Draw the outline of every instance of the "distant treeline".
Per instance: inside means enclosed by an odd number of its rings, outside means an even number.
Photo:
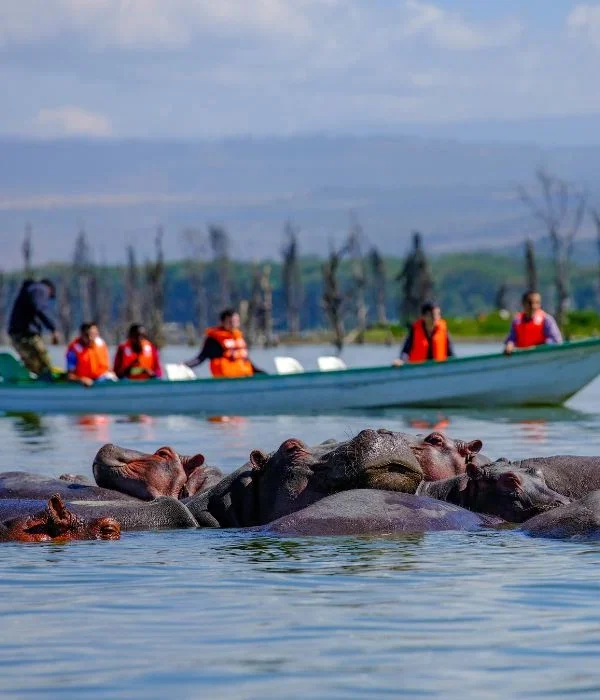
[[[526,285],[523,260],[487,252],[446,254],[430,258],[435,298],[440,302],[445,316],[470,317],[504,307],[514,311],[519,308],[520,296]],[[66,308],[58,308],[64,330],[73,333],[86,314],[98,316],[105,334],[122,335],[124,324],[138,316],[149,325],[152,301],[146,298],[153,279],[146,266],[136,266],[137,278],[131,279],[132,270],[126,266],[94,266],[90,298],[83,299],[81,280],[73,272],[72,265],[53,264],[37,268],[31,273],[37,278],[47,276],[59,283],[59,306],[65,304],[65,288],[60,293],[60,284],[68,281],[68,303]],[[222,303],[221,263],[217,260],[202,263],[201,270],[203,296],[200,311],[197,298],[197,283],[189,261],[163,262],[164,322],[193,326],[197,332],[202,330],[201,326],[215,323]],[[266,268],[271,288],[273,330],[280,335],[288,332],[288,316],[282,262],[275,260],[251,263],[228,260],[229,302],[235,306],[247,304],[253,297],[258,272],[263,276]],[[300,331],[308,331],[329,327],[323,304],[323,258],[298,257],[300,301],[298,305]],[[598,309],[598,265],[592,260],[589,267],[574,266],[571,275],[571,306],[578,309]],[[385,272],[384,297],[385,314],[388,320],[397,322],[400,317],[402,289],[396,279],[406,262],[402,257],[382,257]],[[355,278],[352,260],[343,258],[339,265],[338,280],[347,332],[354,327],[354,310]],[[379,286],[370,267],[366,265],[364,292],[368,324],[376,323]],[[12,272],[2,274],[2,320],[4,329],[9,309],[24,275]],[[538,277],[546,308],[553,312],[554,296],[552,263],[541,258],[538,262]],[[137,285],[139,298],[127,312],[132,285]]]

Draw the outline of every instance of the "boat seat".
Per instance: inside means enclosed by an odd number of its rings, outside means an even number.
[[[347,369],[347,365],[345,363],[342,359],[336,356],[322,356],[318,358],[317,363],[320,371],[327,371],[342,370]]]
[[[171,381],[185,380],[196,379],[197,377],[193,369],[183,364],[170,363],[165,365],[165,370],[166,378]]]
[[[0,352],[0,376],[5,381],[13,382],[18,381],[28,381],[36,376],[29,372],[18,357],[13,352]]]
[[[277,374],[285,374],[302,373],[304,370],[303,366],[293,357],[276,356],[274,359],[274,363],[276,368]]]

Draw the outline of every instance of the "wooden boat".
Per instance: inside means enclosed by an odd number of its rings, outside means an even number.
[[[442,407],[543,406],[560,405],[600,374],[600,339],[590,339],[516,352],[510,357],[499,354],[454,358],[442,363],[428,362],[395,368],[389,366],[331,371],[313,371],[283,375],[262,375],[240,379],[199,379],[183,381],[165,381],[103,383],[89,388],[69,383],[47,383],[35,380],[0,381],[0,412],[71,413],[163,414],[184,413],[218,415],[286,414],[314,413],[403,406]]]

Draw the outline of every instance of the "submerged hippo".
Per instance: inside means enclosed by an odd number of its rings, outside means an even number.
[[[0,541],[40,542],[57,541],[98,539],[107,540],[118,540],[120,536],[120,523],[112,517],[98,517],[86,522],[67,508],[59,495],[54,495],[43,508],[32,514],[17,516],[0,523]]]
[[[43,476],[20,471],[0,473],[0,499],[39,499],[46,500],[54,494],[60,495],[62,499],[69,502],[77,500],[94,501],[121,500],[138,500],[129,495],[108,489],[102,488],[88,481],[85,477],[77,475],[63,475],[57,478]]]
[[[600,538],[600,491],[597,490],[587,494],[581,499],[531,518],[522,524],[520,530],[532,536],[555,538],[596,539]]]
[[[417,495],[426,495],[449,502],[478,513],[485,513],[497,516],[508,522],[520,523],[537,514],[569,503],[569,499],[546,485],[541,471],[536,467],[518,467],[504,459],[483,465],[469,464],[465,474],[449,479],[433,482],[422,482],[417,489]]]
[[[306,507],[327,496],[344,490],[365,488],[414,493],[422,480],[434,478],[438,475],[451,476],[464,471],[466,462],[481,449],[481,441],[466,442],[449,440],[437,432],[422,438],[382,429],[374,430],[362,430],[357,436],[343,442],[329,441],[315,447],[309,447],[300,440],[292,438],[283,442],[277,450],[269,455],[257,450],[252,452],[248,463],[224,479],[215,487],[187,501],[188,507],[200,525],[216,527],[239,527],[261,525]]]
[[[150,502],[134,501],[73,501],[68,504],[69,511],[86,523],[90,523],[99,518],[113,518],[119,522],[122,531],[170,529],[183,528],[197,528],[197,522],[182,502],[170,497],[160,497]],[[27,516],[43,510],[46,504],[44,500],[7,499],[0,501],[0,522],[18,517]]]
[[[162,496],[169,496],[175,498],[185,498],[206,490],[217,484],[224,477],[220,470],[204,465],[204,457],[201,453],[193,456],[180,455],[170,447],[162,447],[152,454],[145,453],[111,444],[105,444],[95,456],[92,469],[98,486],[126,494],[142,500],[149,500]]]
[[[354,489],[329,496],[301,510],[282,517],[260,528],[264,532],[282,535],[311,536],[344,535],[367,535],[452,530],[475,530],[502,524],[501,519],[475,513],[455,505],[424,496],[370,489]]]

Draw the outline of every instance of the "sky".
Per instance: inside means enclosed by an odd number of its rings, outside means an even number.
[[[219,138],[237,135],[285,135],[317,131],[357,133],[396,130],[414,123],[446,124],[460,121],[594,115],[600,112],[600,92],[596,88],[596,77],[600,72],[600,3],[557,0],[153,0],[0,0],[0,94],[4,96],[0,119],[0,135],[48,138],[69,136],[167,138]]]

